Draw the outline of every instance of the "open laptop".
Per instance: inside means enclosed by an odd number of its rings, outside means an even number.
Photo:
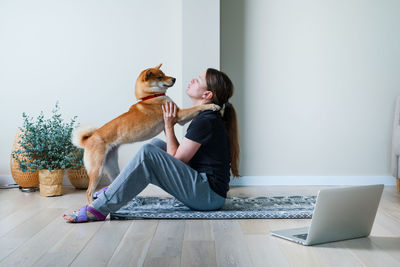
[[[270,233],[271,235],[283,238],[304,245],[311,245],[356,238],[365,237],[370,234],[382,193],[384,186],[382,183],[377,185],[357,186],[320,190],[318,193],[316,203],[311,222],[309,227],[272,231]]]

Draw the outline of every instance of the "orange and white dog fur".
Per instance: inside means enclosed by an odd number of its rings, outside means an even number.
[[[164,128],[164,122],[162,109],[162,105],[166,102],[172,101],[165,93],[169,87],[173,86],[175,82],[175,78],[165,75],[160,69],[161,63],[157,67],[145,69],[141,72],[135,84],[135,95],[139,102],[131,106],[127,112],[112,120],[100,128],[85,126],[77,127],[72,133],[72,142],[76,146],[84,149],[84,165],[89,177],[89,185],[86,193],[89,204],[93,202],[93,194],[99,183],[103,170],[112,181],[118,176],[120,172],[118,164],[118,148],[121,144],[130,143],[147,140],[159,134]],[[184,109],[178,109],[177,116],[177,123],[182,125],[191,120],[200,112],[206,110],[219,110],[220,106],[213,104],[206,104]]]

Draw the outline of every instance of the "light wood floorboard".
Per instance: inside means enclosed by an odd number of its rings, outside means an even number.
[[[0,211],[2,215],[0,222],[0,266],[153,266],[302,266],[386,266],[400,266],[400,195],[394,186],[386,186],[382,198],[370,237],[324,244],[310,247],[303,246],[269,235],[269,231],[287,228],[309,226],[310,219],[198,220],[148,220],[110,221],[81,224],[70,224],[63,221],[62,214],[77,210],[86,202],[85,191],[64,187],[64,196],[44,198],[37,193],[23,193],[16,189],[0,190]],[[257,187],[232,187],[228,196],[276,196],[299,195],[316,195],[319,190],[330,186],[262,186]],[[159,188],[151,185],[139,195],[158,196],[171,196]]]

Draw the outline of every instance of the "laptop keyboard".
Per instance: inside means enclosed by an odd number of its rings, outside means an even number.
[[[305,240],[307,239],[307,235],[309,234],[300,234],[298,235],[292,235],[295,237]]]

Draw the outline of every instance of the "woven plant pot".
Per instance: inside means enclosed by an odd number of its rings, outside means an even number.
[[[81,168],[77,170],[69,169],[68,168],[67,173],[69,180],[74,187],[78,189],[87,189],[88,187],[89,182],[89,178],[85,168],[82,166]]]
[[[33,170],[28,172],[22,172],[17,161],[10,154],[10,166],[11,174],[14,180],[17,184],[23,188],[30,188],[37,187],[39,184],[39,179],[38,172],[37,170]],[[13,152],[19,149],[20,149],[20,145],[18,143],[21,139],[21,131],[19,130],[16,135],[14,141],[11,152]],[[21,160],[24,159],[21,155],[20,157]]]
[[[60,169],[58,170],[51,170],[53,171],[45,170],[39,170],[39,179],[40,195],[44,197],[53,196],[58,196],[63,194],[63,190],[62,183],[64,175],[64,170]]]

